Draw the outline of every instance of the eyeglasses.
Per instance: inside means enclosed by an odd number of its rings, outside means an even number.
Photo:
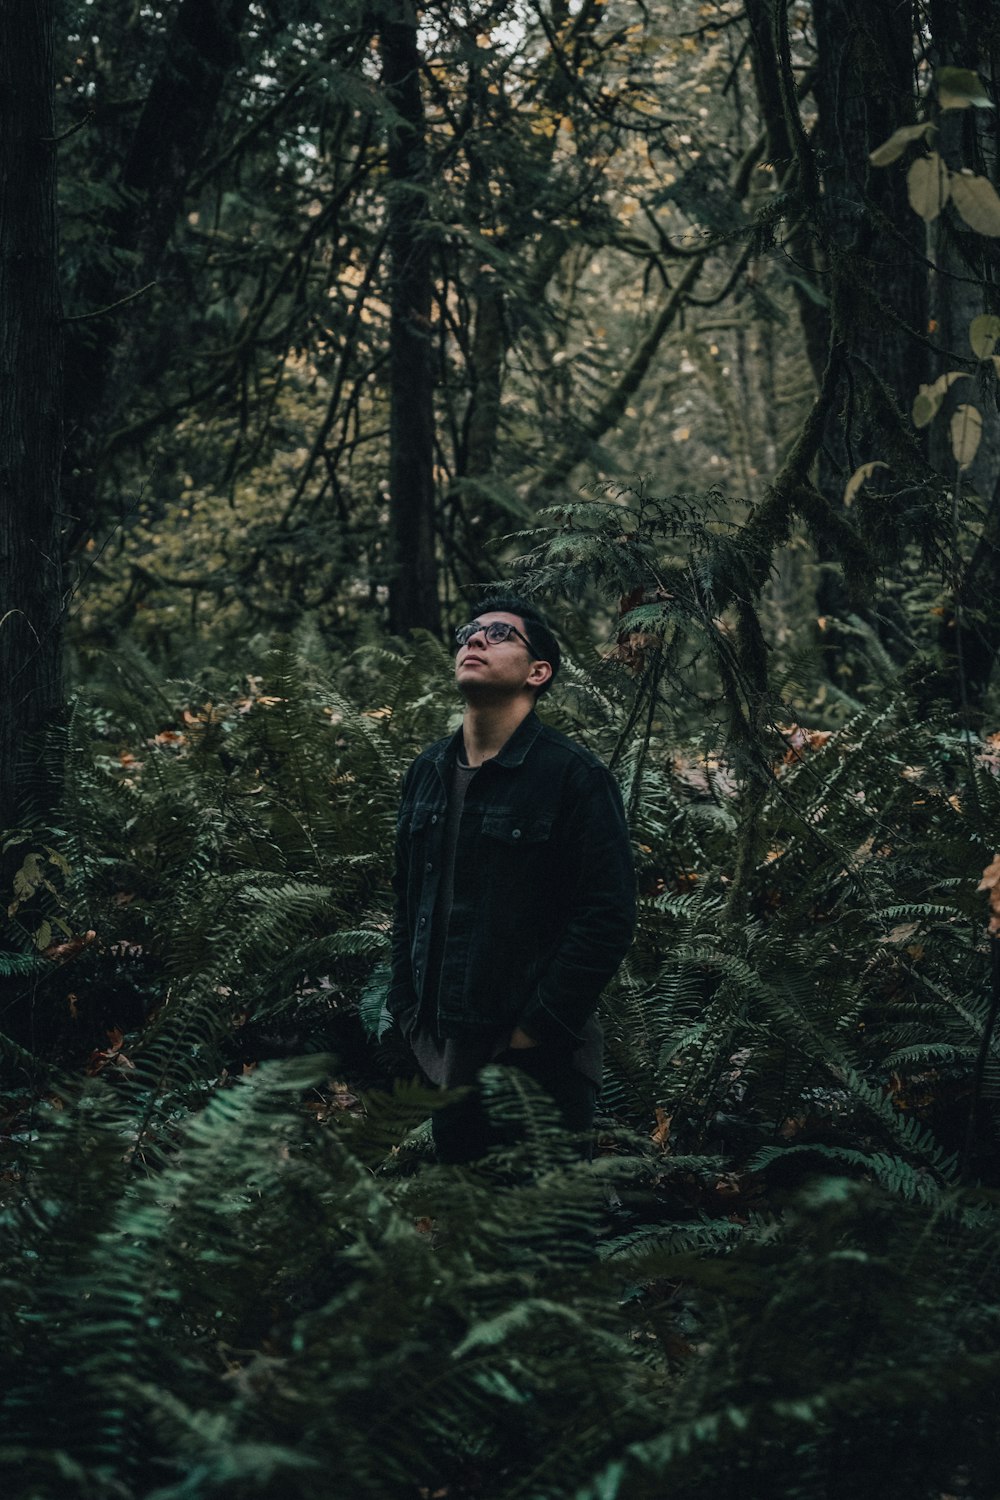
[[[481,633],[488,645],[501,644],[513,636],[521,640],[534,656],[533,649],[530,642],[524,634],[513,625],[503,621],[495,621],[485,625],[481,622],[475,620],[456,629],[455,638],[459,647],[465,646],[474,635]]]

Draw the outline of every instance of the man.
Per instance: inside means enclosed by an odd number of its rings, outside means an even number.
[[[518,597],[498,596],[483,601],[472,620],[457,631],[456,684],[465,701],[463,724],[453,736],[431,745],[405,774],[397,832],[392,967],[388,1004],[427,1078],[447,1088],[471,1084],[489,1061],[524,1070],[555,1100],[567,1129],[584,1135],[591,1130],[601,1063],[601,1032],[593,1014],[601,991],[618,967],[630,943],[635,914],[634,871],[620,794],[610,773],[593,754],[539,721],[534,705],[550,687],[560,665],[560,648],[542,615]],[[446,1161],[473,1160],[500,1137],[491,1124],[476,1090],[433,1115],[437,1154]]]

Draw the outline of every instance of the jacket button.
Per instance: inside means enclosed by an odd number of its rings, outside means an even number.
[[[425,917],[421,917],[418,925],[422,928],[426,926],[427,918]]]
[[[518,827],[512,830],[512,839],[519,839],[521,836],[521,831]]]
[[[438,820],[438,815],[432,815],[431,820],[431,824],[436,824]]]
[[[431,862],[428,861],[425,866],[425,870],[428,872],[431,872],[433,867]]]

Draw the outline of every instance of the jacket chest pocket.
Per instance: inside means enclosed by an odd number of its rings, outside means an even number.
[[[423,849],[428,843],[435,843],[444,821],[443,809],[426,804],[417,804],[404,817],[404,826],[407,832],[412,846]]]
[[[512,852],[522,848],[527,853],[543,853],[542,846],[547,847],[552,831],[553,817],[521,813],[511,809],[494,809],[488,811],[483,818],[482,829],[483,836],[500,847],[508,847]]]

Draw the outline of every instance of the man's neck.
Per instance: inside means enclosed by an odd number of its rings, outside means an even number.
[[[497,755],[534,707],[534,694],[529,697],[520,696],[515,699],[494,703],[467,703],[463,721],[463,733],[467,763],[471,766],[478,766]]]

